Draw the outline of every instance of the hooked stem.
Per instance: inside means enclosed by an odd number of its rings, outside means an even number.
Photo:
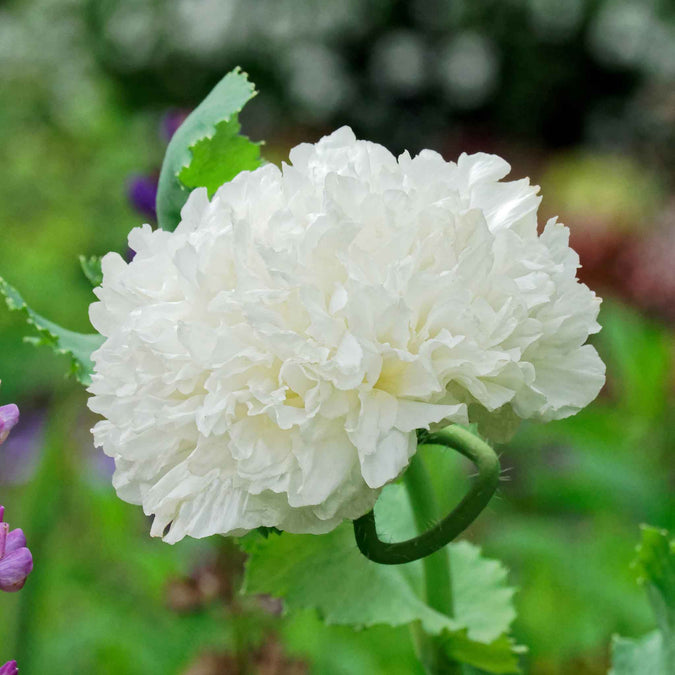
[[[461,427],[454,425],[434,433],[418,432],[419,445],[440,445],[456,450],[473,462],[478,470],[478,476],[469,491],[453,511],[435,525],[418,536],[402,542],[391,543],[382,541],[377,533],[373,510],[353,522],[356,542],[362,554],[375,562],[382,564],[402,564],[430,556],[441,549],[454,539],[472,523],[487,505],[497,487],[500,473],[500,465],[496,454],[490,446],[479,438]],[[413,462],[406,472],[406,477],[412,468],[413,475],[405,480],[417,485],[422,478],[414,473]],[[416,496],[411,499],[427,500],[428,497]],[[429,504],[424,503],[423,508],[431,508]]]

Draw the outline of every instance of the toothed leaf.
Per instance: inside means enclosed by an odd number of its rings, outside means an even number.
[[[25,337],[26,341],[38,345],[45,345],[51,347],[56,353],[68,355],[71,364],[70,373],[80,382],[86,386],[90,383],[93,366],[91,359],[91,353],[97,349],[103,342],[104,338],[97,334],[83,334],[68,330],[46,319],[35,312],[27,305],[18,291],[0,277],[0,293],[4,296],[7,306],[10,310],[22,312],[27,322],[37,330],[38,336]]]
[[[241,70],[235,69],[226,75],[192,113],[187,118],[172,137],[166,152],[160,175],[157,197],[157,214],[160,228],[173,231],[180,221],[180,212],[191,190],[196,187],[205,186],[211,194],[219,185],[230,180],[241,171],[254,169],[261,165],[259,145],[240,135],[238,116],[246,103],[256,95],[255,87]]]
[[[268,594],[284,599],[286,611],[314,608],[326,623],[364,627],[380,624],[395,626],[420,622],[426,632],[444,636],[447,650],[452,655],[488,672],[499,673],[517,673],[517,655],[522,649],[515,646],[506,635],[515,616],[512,600],[514,590],[507,586],[506,571],[501,563],[483,558],[478,548],[464,540],[449,545],[452,572],[455,616],[450,618],[434,610],[421,599],[422,570],[420,561],[402,565],[380,565],[365,558],[357,549],[351,523],[345,523],[324,536],[284,534],[263,538],[255,532],[240,541],[249,555],[245,580],[245,593]],[[405,493],[401,485],[390,485],[383,491],[376,508],[376,518],[383,537],[400,538],[401,525],[411,522]]]
[[[192,153],[192,160],[189,165],[183,168],[178,177],[182,184],[191,189],[198,187],[206,187],[211,197],[222,184],[233,179],[240,171],[254,169],[261,165],[260,150],[260,144],[252,142],[246,137],[240,134],[240,125],[236,117],[229,121],[222,122],[216,125],[214,137],[204,138],[191,147]]]

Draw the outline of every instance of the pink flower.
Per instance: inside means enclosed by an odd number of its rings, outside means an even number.
[[[3,521],[4,513],[4,506],[0,506],[0,590],[7,592],[14,592],[20,590],[24,585],[27,577],[33,569],[32,554],[26,546],[26,539],[22,529],[9,530],[9,524]],[[0,675],[5,671],[0,670]]]
[[[0,675],[17,675],[18,669],[16,661],[13,660],[6,663],[0,667]]]
[[[14,404],[9,404],[4,406],[0,406],[0,444],[2,444],[7,438],[11,430],[19,421],[19,408]]]

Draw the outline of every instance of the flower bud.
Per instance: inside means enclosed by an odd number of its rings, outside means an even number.
[[[0,406],[0,444],[2,444],[7,438],[11,430],[19,421],[19,408],[14,404],[9,404],[4,406]]]
[[[26,539],[22,529],[9,530],[9,524],[3,521],[4,513],[4,506],[0,506],[0,590],[7,592],[14,592],[20,590],[24,585],[27,577],[33,569],[32,555],[26,544]],[[5,671],[0,670],[0,675]]]

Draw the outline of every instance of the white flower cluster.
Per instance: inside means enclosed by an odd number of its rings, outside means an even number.
[[[598,298],[575,278],[579,258],[568,245],[568,229],[550,220],[539,236],[536,216],[540,199],[528,181],[500,182],[511,167],[496,155],[462,155],[456,164],[427,149],[412,159],[406,152],[397,159],[381,145],[356,140],[350,128],[342,128],[314,145],[303,144],[290,151],[291,165],[268,165],[223,184],[210,202],[203,188],[191,193],[176,232],[154,231],[146,225],[131,232],[128,243],[138,254],[128,265],[117,253],[103,258],[104,281],[89,312],[94,327],[108,339],[96,353],[89,408],[106,418],[94,427],[95,442],[116,460],[114,483],[119,495],[155,516],[152,532],[172,543],[187,535],[240,534],[262,525],[294,532],[323,533],[370,510],[383,486],[404,471],[416,448],[415,430],[437,424],[479,422],[488,434],[508,434],[520,418],[548,420],[570,416],[595,398],[604,382],[604,366],[594,348],[583,343],[597,330]]]

